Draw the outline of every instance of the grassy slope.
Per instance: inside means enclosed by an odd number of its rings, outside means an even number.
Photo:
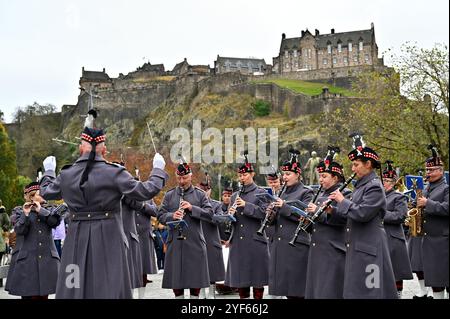
[[[295,92],[300,93],[311,96],[322,94],[321,93],[324,86],[328,87],[331,93],[336,93],[341,94],[345,96],[356,96],[351,91],[343,88],[332,86],[321,83],[303,81],[299,80],[281,79],[274,79],[268,80],[255,81],[255,83],[274,83],[280,86],[280,87],[287,88]]]

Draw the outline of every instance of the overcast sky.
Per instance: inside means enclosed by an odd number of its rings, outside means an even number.
[[[329,33],[332,27],[338,32],[369,29],[372,21],[375,25],[375,32],[380,54],[390,48],[397,50],[407,41],[416,41],[419,47],[430,48],[436,43],[449,43],[449,0],[375,0],[371,1],[351,0],[321,0],[312,1],[290,0],[238,0],[217,1],[213,0],[170,0],[160,1],[138,0],[119,1],[115,0],[83,0],[79,1],[51,0],[0,0],[0,108],[5,114],[8,122],[17,106],[25,106],[34,102],[55,104],[59,108],[64,104],[76,104],[78,93],[78,84],[82,66],[89,70],[106,70],[111,77],[117,77],[119,73],[128,73],[149,60],[153,64],[164,63],[166,70],[170,70],[186,56],[190,64],[214,64],[217,55],[226,56],[264,58],[267,63],[272,63],[272,57],[277,56],[282,33],[286,33],[287,37],[297,37],[307,28],[311,31],[317,28],[322,33]]]

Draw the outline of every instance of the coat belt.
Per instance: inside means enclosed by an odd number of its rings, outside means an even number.
[[[108,211],[103,211],[99,212],[71,212],[70,215],[71,220],[76,221],[100,220],[114,218],[114,213],[116,212]]]

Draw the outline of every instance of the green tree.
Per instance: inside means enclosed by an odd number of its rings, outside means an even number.
[[[0,196],[6,208],[9,210],[17,204],[21,197],[22,192],[20,188],[17,173],[16,161],[15,146],[13,142],[9,140],[8,136],[4,127],[0,122]]]
[[[353,131],[359,131],[364,134],[364,138],[369,147],[373,147],[381,156],[383,162],[389,158],[406,173],[416,173],[417,169],[423,168],[425,159],[431,155],[427,147],[429,143],[437,145],[447,170],[449,163],[449,111],[448,99],[449,91],[449,57],[448,48],[443,45],[437,45],[431,49],[420,49],[413,45],[406,44],[402,46],[401,55],[392,57],[394,62],[393,70],[388,69],[383,72],[371,72],[360,75],[352,86],[359,95],[349,107],[340,108],[331,114],[324,113],[317,116],[316,123],[324,137],[325,142],[340,146],[344,153],[350,150],[351,140],[341,138]]]

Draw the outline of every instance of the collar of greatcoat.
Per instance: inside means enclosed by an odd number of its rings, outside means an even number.
[[[184,190],[184,193],[185,195],[194,191],[194,187],[192,185],[186,190]],[[179,195],[181,195],[181,187],[177,186],[176,188],[178,196]]]
[[[323,192],[324,196],[326,193],[327,195],[332,193],[334,191],[341,187],[342,183],[339,182],[337,183],[329,188],[329,189],[324,190]]]
[[[254,191],[257,187],[258,186],[254,183],[253,183],[249,185],[247,185],[245,186],[243,194],[244,194]]]
[[[429,190],[430,192],[439,186],[444,183],[446,183],[445,178],[446,177],[442,177],[441,179],[433,183],[430,183]]]
[[[89,153],[85,153],[79,157],[76,161],[76,162],[87,161],[89,157]],[[97,154],[96,155],[94,159],[94,161],[101,161],[105,162],[106,161],[101,155]]]
[[[373,171],[372,172],[364,176],[356,182],[355,187],[355,188],[359,188],[371,181],[377,178],[377,174]]]
[[[295,192],[300,189],[303,188],[304,188],[304,184],[300,181],[295,184],[291,186],[288,186],[286,189],[285,193],[288,194]]]

